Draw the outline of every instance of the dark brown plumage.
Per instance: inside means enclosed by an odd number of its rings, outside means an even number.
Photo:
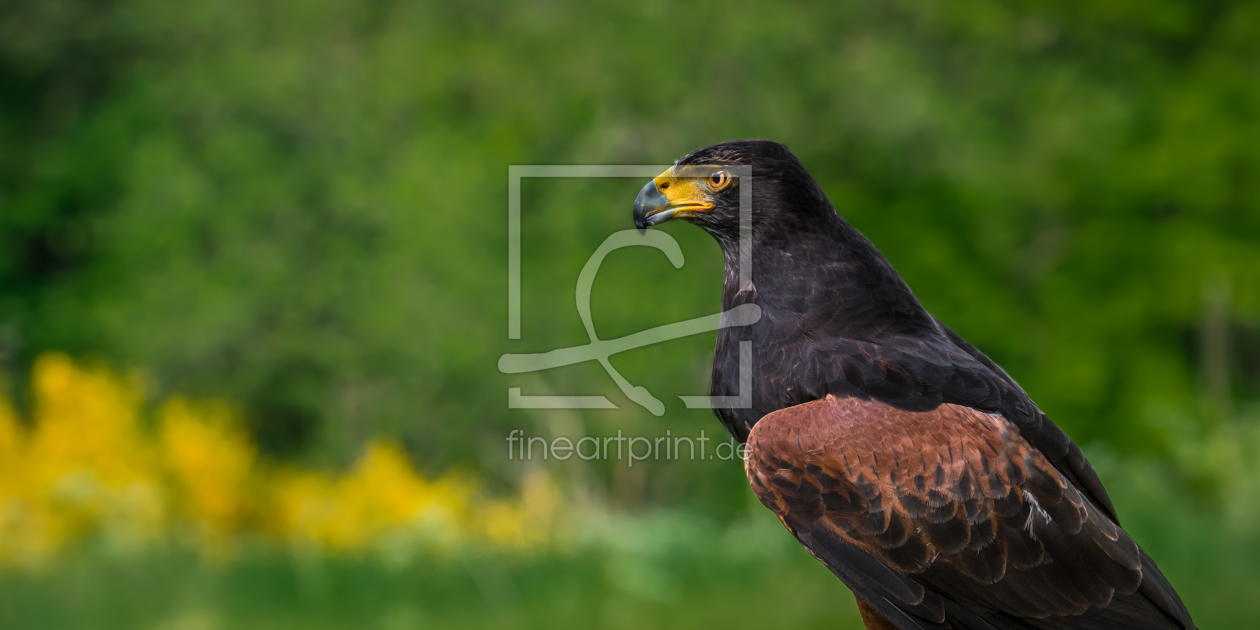
[[[903,411],[872,400],[830,397],[771,413],[756,424],[748,440],[747,474],[756,494],[813,553],[877,611],[890,618],[903,610],[930,624],[945,624],[949,607],[954,617],[969,613],[997,628],[1007,617],[1041,619],[1053,616],[1081,616],[1110,605],[1115,598],[1143,598],[1143,556],[1137,545],[1020,436],[1018,430],[1002,417],[947,403],[932,411]],[[1181,628],[1155,607],[1140,619],[1142,628]],[[858,555],[875,560],[891,571],[855,571]]]
[[[679,217],[702,227],[720,242],[726,261],[722,308],[757,303],[763,315],[755,325],[719,331],[710,392],[718,397],[739,395],[739,341],[753,341],[752,408],[714,410],[734,436],[748,443],[747,474],[755,492],[807,549],[856,593],[867,628],[1012,629],[1195,628],[1183,604],[1150,558],[1120,528],[1109,496],[1079,449],[1001,368],[930,315],[875,247],[836,213],[819,187],[785,146],[763,140],[719,144],[692,154],[645,187],[636,203],[635,219],[640,228]],[[739,286],[739,189],[752,185],[752,285]],[[752,166],[752,181],[734,181],[720,169],[731,164]]]

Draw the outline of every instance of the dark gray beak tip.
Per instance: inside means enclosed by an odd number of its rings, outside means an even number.
[[[669,202],[657,188],[655,181],[649,181],[640,191],[634,203],[633,214],[634,225],[641,233],[645,233],[648,223],[648,215],[654,211],[668,206]]]

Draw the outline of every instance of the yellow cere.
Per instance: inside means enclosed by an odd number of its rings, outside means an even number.
[[[76,363],[62,354],[41,356],[32,370],[32,417],[22,422],[10,401],[0,397],[0,565],[38,567],[75,542],[96,537],[112,550],[125,553],[163,542],[190,541],[211,556],[221,556],[245,540],[271,540],[302,548],[331,553],[430,549],[451,550],[475,546],[528,550],[548,544],[560,503],[554,485],[542,471],[527,478],[519,496],[501,500],[483,495],[474,479],[451,474],[432,479],[417,473],[401,449],[388,441],[371,441],[350,469],[341,473],[280,465],[263,460],[240,425],[240,410],[223,401],[194,401],[176,395],[158,406],[152,422],[142,422],[143,380]]]
[[[690,212],[696,212],[711,209],[715,204],[709,199],[715,190],[709,183],[708,175],[720,167],[688,166],[682,168],[672,167],[654,179],[657,188],[673,207],[679,208],[678,213],[681,217]]]

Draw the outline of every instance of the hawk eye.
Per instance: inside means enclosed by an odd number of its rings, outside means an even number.
[[[728,184],[730,179],[728,175],[725,171],[715,171],[708,176],[708,185],[714,190],[720,190]]]

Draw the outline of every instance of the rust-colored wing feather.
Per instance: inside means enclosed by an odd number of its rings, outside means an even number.
[[[876,401],[830,397],[770,413],[756,424],[749,437],[746,470],[754,491],[811,553],[843,580],[865,602],[899,628],[1194,628],[1187,614],[1154,564],[1119,526],[1070,482],[1003,417],[948,403],[926,412],[904,411]]]

